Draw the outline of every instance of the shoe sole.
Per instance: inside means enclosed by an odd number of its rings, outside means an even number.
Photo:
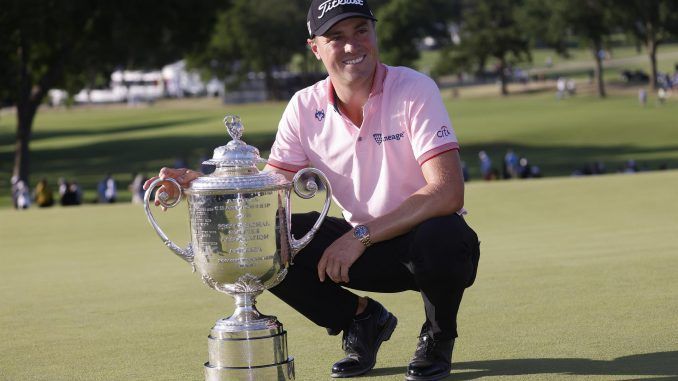
[[[379,350],[382,343],[389,340],[397,325],[397,318],[391,313],[389,313],[389,317],[385,326],[379,334],[375,352],[377,354]],[[373,369],[376,364],[376,354],[374,360],[367,369],[361,370],[355,372],[349,373],[331,373],[331,378],[345,378],[358,376],[368,372]]]
[[[450,375],[451,370],[451,366],[446,372],[442,372],[438,374],[429,376],[413,376],[407,375],[406,378],[407,381],[436,381],[441,380],[445,378]]]

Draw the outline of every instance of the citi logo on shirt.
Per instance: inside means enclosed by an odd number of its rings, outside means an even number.
[[[450,132],[446,126],[442,126],[441,128],[436,134],[437,137],[441,138],[445,137],[450,136],[451,133]]]
[[[393,140],[398,141],[402,138],[404,137],[404,132],[401,132],[401,133],[384,136],[383,135],[383,138],[381,133],[377,133],[373,134],[373,137],[378,145],[381,145],[382,142],[393,141]]]

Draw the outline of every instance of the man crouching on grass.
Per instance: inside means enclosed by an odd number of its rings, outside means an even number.
[[[374,368],[380,344],[389,339],[397,324],[397,318],[375,300],[359,296],[347,289],[380,292],[419,291],[423,300],[425,317],[413,357],[407,369],[406,380],[440,380],[449,374],[454,341],[457,336],[456,318],[464,290],[474,282],[479,258],[479,242],[476,234],[464,221],[464,186],[456,136],[436,85],[429,77],[408,68],[387,66],[379,62],[374,16],[365,0],[313,0],[307,16],[308,44],[315,57],[322,61],[329,77],[296,93],[289,103],[281,119],[266,170],[279,172],[289,179],[300,169],[311,165],[326,173],[334,192],[334,201],[343,209],[343,218],[327,217],[312,241],[297,255],[284,280],[269,291],[334,336],[343,332],[343,348],[347,356],[332,365],[331,376],[341,378],[361,375]],[[318,215],[314,213],[292,215],[292,234],[300,236],[311,228]],[[163,168],[158,177],[173,177],[186,187],[201,173],[186,170]]]

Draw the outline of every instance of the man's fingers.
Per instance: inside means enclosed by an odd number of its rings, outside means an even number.
[[[336,283],[340,283],[341,281],[341,266],[339,262],[335,260],[336,261],[332,261],[330,265],[328,270],[328,274],[332,280]]]
[[[320,281],[323,282],[325,281],[326,266],[327,264],[327,258],[325,254],[323,254],[318,264],[318,276]]]
[[[158,176],[154,176],[146,181],[143,185],[143,189],[146,190],[150,187],[151,183],[157,179],[158,179]]]
[[[173,174],[176,170],[167,167],[163,167],[159,172],[159,173],[158,177],[164,179],[170,177],[174,177]]]
[[[349,283],[349,277],[348,275],[350,266],[347,266],[345,265],[341,267],[341,281],[347,283]]]

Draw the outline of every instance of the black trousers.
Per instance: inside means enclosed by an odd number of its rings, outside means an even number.
[[[390,293],[410,290],[419,291],[423,297],[427,329],[437,339],[449,339],[457,337],[456,317],[464,290],[474,282],[479,262],[479,242],[476,234],[458,214],[438,217],[425,221],[406,234],[372,245],[356,261],[349,270],[350,284],[337,284],[327,277],[324,282],[320,282],[317,273],[317,265],[326,248],[339,237],[352,229],[351,225],[341,218],[327,217],[312,241],[296,255],[287,275],[281,283],[269,290],[275,295],[316,324],[327,328],[329,333],[337,334],[350,325],[357,308],[358,297],[345,287],[365,291]],[[292,232],[296,238],[302,237],[312,226],[319,216],[317,212],[292,215]]]

